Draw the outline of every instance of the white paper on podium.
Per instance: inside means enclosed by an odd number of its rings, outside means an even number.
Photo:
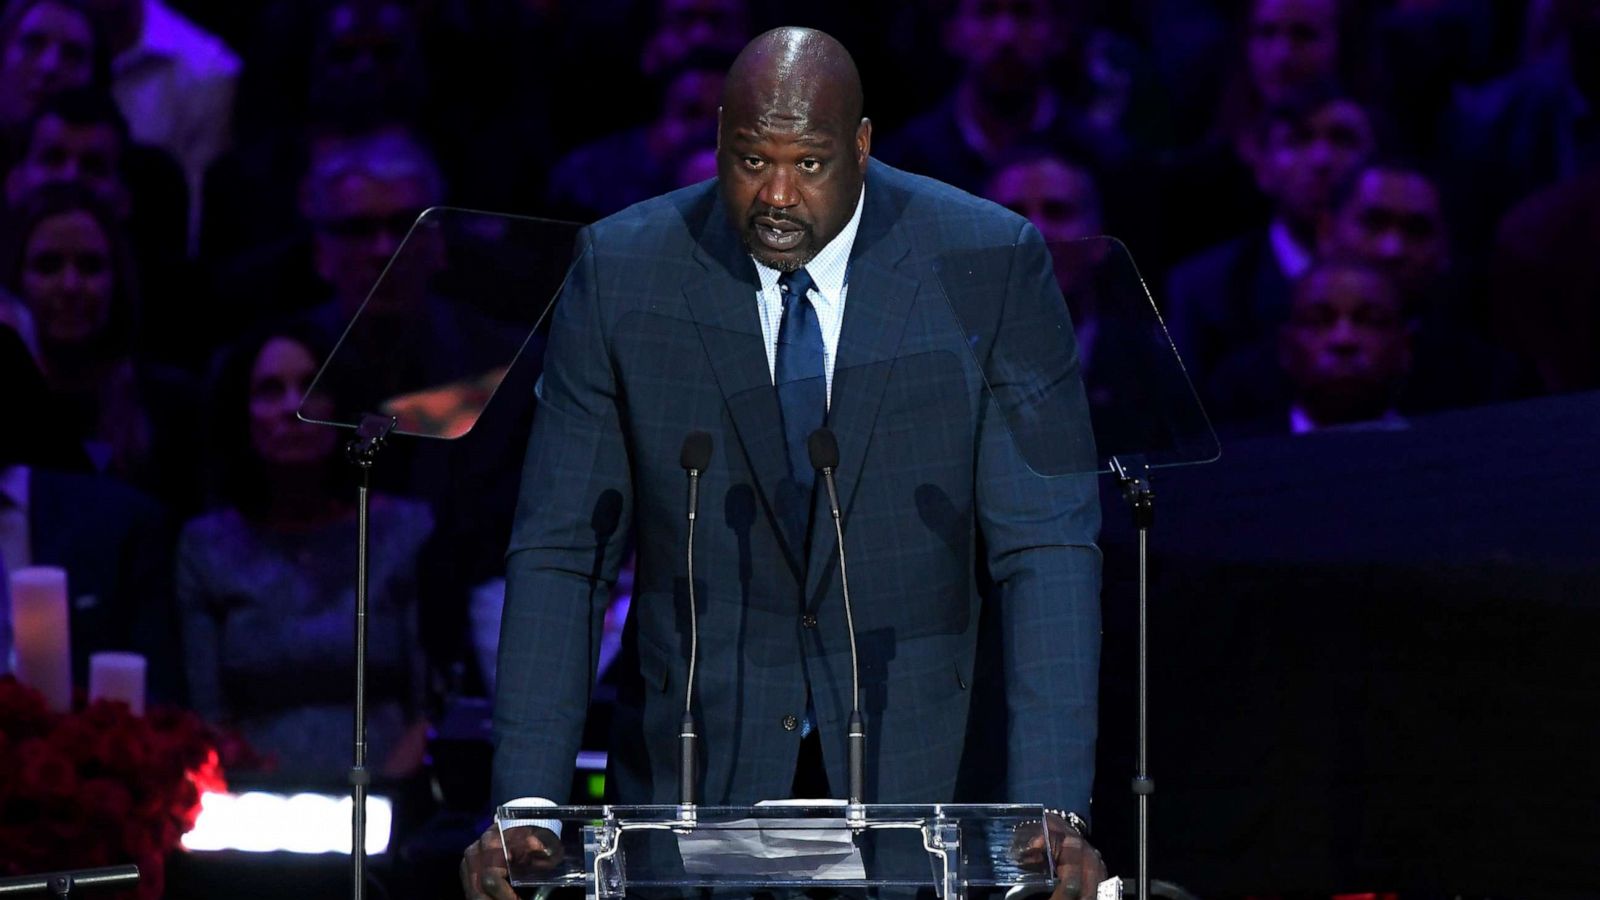
[[[838,818],[742,819],[677,834],[680,855],[687,874],[713,875],[734,873],[824,881],[865,880],[865,867],[844,816]],[[839,806],[842,812],[844,801],[821,800],[764,801],[757,806]]]

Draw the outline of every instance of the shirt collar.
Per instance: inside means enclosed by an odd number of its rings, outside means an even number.
[[[10,505],[25,511],[29,508],[29,467],[25,465],[14,465],[0,468],[0,496]]]
[[[849,258],[859,226],[864,205],[865,184],[864,183],[852,216],[841,231],[805,265],[805,270],[811,275],[817,290],[829,304],[838,304],[847,281]],[[773,288],[783,273],[756,260],[757,269],[764,290]]]
[[[1283,219],[1274,218],[1269,226],[1269,240],[1280,269],[1289,281],[1294,281],[1310,269],[1313,262],[1313,254],[1296,239]]]
[[[141,33],[137,41],[114,60],[114,68],[122,70],[145,60],[180,56],[189,46],[189,30],[183,20],[160,0],[145,0],[145,17]]]

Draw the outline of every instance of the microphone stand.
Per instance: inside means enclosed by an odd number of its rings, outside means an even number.
[[[1138,900],[1149,900],[1149,800],[1154,790],[1154,784],[1148,773],[1148,646],[1147,633],[1148,611],[1147,601],[1148,579],[1147,541],[1154,516],[1154,495],[1150,485],[1150,469],[1143,456],[1129,456],[1126,465],[1119,456],[1110,458],[1110,466],[1121,487],[1124,498],[1129,504],[1133,522],[1138,532],[1138,696],[1137,703],[1138,726],[1136,770],[1130,787],[1137,800],[1138,831],[1137,848],[1137,872]]]
[[[684,826],[693,827],[697,817],[697,752],[698,732],[692,710],[696,668],[698,660],[698,629],[694,569],[694,540],[698,511],[699,479],[709,464],[712,448],[712,438],[705,431],[695,431],[686,436],[679,460],[688,477],[687,534],[687,588],[691,635],[691,645],[683,714],[680,721],[679,766],[679,796],[678,819]]]
[[[354,714],[354,740],[353,763],[349,773],[353,801],[351,862],[352,894],[355,900],[363,900],[365,893],[365,872],[366,798],[372,775],[367,767],[366,711],[366,660],[369,565],[369,504],[371,469],[388,436],[396,426],[396,418],[364,414],[355,436],[346,446],[347,457],[359,470],[356,600],[355,619]]]

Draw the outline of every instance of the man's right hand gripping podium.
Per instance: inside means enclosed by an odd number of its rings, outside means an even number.
[[[731,806],[785,798],[835,798],[872,804],[1031,803],[1049,810],[1044,822],[1018,828],[1010,849],[1020,865],[1053,866],[1058,900],[1094,896],[1106,869],[1083,835],[1093,775],[1099,645],[1099,504],[1092,460],[1081,477],[1043,476],[1025,462],[977,364],[990,342],[952,314],[953,302],[986,311],[993,340],[1057,340],[1067,364],[1048,390],[1067,401],[1052,426],[1094,453],[1072,331],[1044,242],[1025,220],[991,203],[870,159],[872,133],[855,64],[837,40],[811,29],[781,28],[756,37],[731,65],[719,117],[716,179],[642,203],[586,228],[555,309],[509,554],[495,703],[494,799],[566,798],[596,666],[604,609],[628,546],[637,560],[606,784],[611,803]],[[460,876],[467,897],[513,898],[499,830],[492,827],[466,851]],[[971,248],[1005,248],[1003,265],[958,299],[936,271],[939,260]],[[975,681],[1003,685],[1006,724],[995,754],[979,753],[970,714],[991,700],[974,696]],[[551,829],[517,828],[513,856],[559,866],[562,843]],[[998,631],[998,672],[977,672],[980,617]],[[987,781],[1000,796],[960,796],[964,784]]]

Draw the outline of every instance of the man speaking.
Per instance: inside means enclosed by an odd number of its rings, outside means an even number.
[[[1005,765],[1005,795],[958,799],[1043,803],[1058,827],[1087,815],[1093,772],[1099,638],[1099,511],[1093,476],[1042,477],[1027,466],[977,372],[977,358],[941,284],[935,261],[948,252],[1003,248],[1007,262],[991,290],[994,314],[1046,308],[1066,319],[1044,243],[1023,218],[944,185],[869,160],[872,133],[855,64],[839,42],[813,29],[781,28],[756,37],[732,64],[719,117],[717,179],[644,202],[587,228],[555,313],[509,555],[495,706],[494,799],[566,798],[589,698],[606,602],[631,534],[638,558],[625,646],[638,660],[619,691],[607,784],[615,803],[677,803],[679,730],[694,648],[692,703],[700,734],[697,796],[706,804],[745,804],[789,797],[846,796],[853,655],[828,492],[808,455],[807,438],[824,424],[837,439],[836,466],[866,741],[863,800],[872,803],[953,802],[964,758],[981,603],[997,603],[1007,718]],[[494,828],[466,851],[461,877],[468,897],[512,897]],[[1105,872],[1096,852],[1072,833],[1058,858],[1059,898],[1091,896]],[[711,455],[699,479],[692,610],[686,560],[686,435],[709,434]],[[1090,426],[1074,361],[1068,375],[1069,433],[1082,439]]]

